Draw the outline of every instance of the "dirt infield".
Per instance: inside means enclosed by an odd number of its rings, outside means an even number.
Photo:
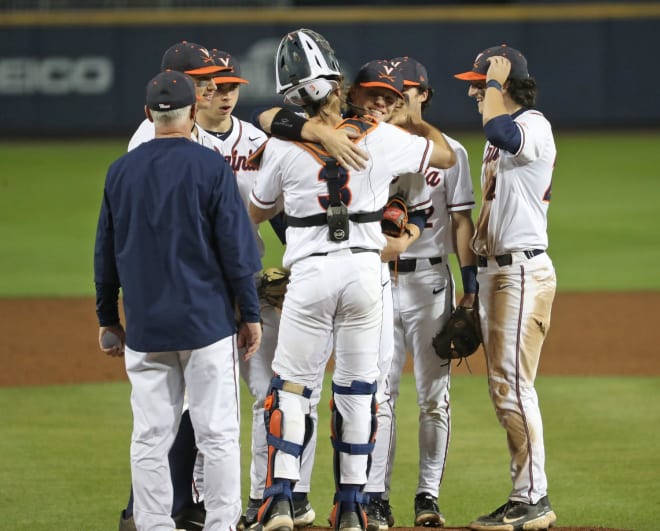
[[[562,294],[557,295],[554,305],[551,328],[541,360],[540,373],[546,375],[660,375],[660,358],[657,354],[659,331],[656,317],[660,314],[660,293]],[[89,298],[65,299],[0,299],[0,336],[5,340],[0,343],[0,387],[110,381],[120,381],[126,378],[122,361],[106,356],[98,349],[94,299]],[[483,374],[485,369],[483,355],[470,357],[470,369],[477,374]],[[559,527],[556,531],[625,531],[591,527]],[[464,364],[454,369],[454,374],[468,373]],[[314,531],[327,531],[329,528],[310,528]],[[407,531],[415,528],[396,528],[396,531]],[[464,530],[468,528],[451,527],[447,530]]]
[[[660,358],[657,354],[659,332],[657,318],[660,313],[660,293],[561,294],[557,295],[553,308],[551,327],[541,360],[540,373],[546,375],[660,375]],[[120,360],[107,357],[98,349],[94,299],[90,298],[73,298],[69,299],[0,299],[0,362],[3,369],[0,373],[0,386],[17,386],[84,382],[117,381],[125,379],[123,364]],[[483,356],[475,355],[470,360],[470,369],[477,374],[483,374],[485,367]],[[464,365],[453,370],[455,374],[468,373]]]

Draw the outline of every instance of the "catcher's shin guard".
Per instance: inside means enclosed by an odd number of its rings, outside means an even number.
[[[356,486],[342,485],[341,480],[341,453],[356,455],[367,455],[367,476],[371,463],[371,453],[374,449],[377,426],[377,404],[375,397],[377,386],[376,382],[370,383],[357,381],[353,381],[350,386],[340,386],[332,382],[333,398],[330,403],[331,415],[331,439],[334,452],[333,459],[336,490],[334,498],[334,505],[330,517],[330,522],[334,529],[338,531],[343,507],[353,505],[360,521],[361,528],[366,530],[367,518],[361,506],[369,501],[363,494],[364,484]],[[371,395],[371,429],[367,442],[361,444],[357,443],[349,443],[343,440],[343,418],[336,406],[334,394],[345,395]]]
[[[264,403],[264,418],[267,431],[267,438],[268,450],[266,483],[263,495],[263,502],[258,512],[257,521],[263,525],[265,519],[274,500],[283,496],[289,500],[291,513],[293,515],[292,496],[292,489],[295,483],[289,480],[279,481],[274,477],[275,459],[279,451],[300,458],[303,450],[310,438],[313,427],[313,422],[307,413],[305,417],[305,431],[302,444],[283,439],[284,412],[279,407],[281,391],[300,395],[308,400],[311,396],[312,390],[302,385],[293,383],[274,376],[271,381],[271,390]]]

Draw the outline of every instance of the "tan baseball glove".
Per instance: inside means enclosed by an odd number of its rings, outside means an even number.
[[[287,289],[290,273],[289,269],[278,267],[271,267],[263,270],[258,289],[258,296],[269,304],[280,309],[282,308],[284,299]]]

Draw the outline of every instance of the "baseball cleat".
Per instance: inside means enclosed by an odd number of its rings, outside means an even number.
[[[387,531],[389,528],[389,519],[391,516],[391,512],[388,500],[383,500],[379,498],[372,498],[364,507],[367,518],[367,531]]]
[[[204,508],[203,502],[201,502],[185,508],[172,517],[178,529],[182,529],[186,531],[199,531],[203,530],[206,516],[206,512]]]
[[[445,524],[445,519],[439,509],[437,502],[437,498],[427,493],[420,493],[416,495],[414,504],[415,514],[415,526],[428,527],[443,527]]]
[[[133,516],[126,517],[123,510],[120,515],[119,525],[118,527],[118,531],[137,531],[134,521]]]
[[[299,530],[312,525],[314,522],[316,514],[309,501],[306,495],[302,499],[298,500],[294,498],[293,501],[293,506],[294,512],[293,519],[294,529]]]
[[[248,505],[244,515],[243,514],[237,525],[238,531],[243,531],[246,529],[250,528],[257,522],[258,512],[260,507],[262,503],[261,499],[257,499],[249,498]]]
[[[287,499],[274,501],[268,510],[268,514],[264,521],[263,527],[263,531],[293,531],[293,520],[291,510],[291,502]]]
[[[341,513],[339,522],[338,531],[364,531],[361,525],[359,516],[357,512],[353,511],[346,511]]]
[[[551,507],[547,495],[539,500],[536,504],[528,504],[523,502],[510,500],[488,515],[481,516],[476,520],[469,524],[469,528],[476,531],[536,531],[545,530],[554,525],[556,521],[556,516]]]

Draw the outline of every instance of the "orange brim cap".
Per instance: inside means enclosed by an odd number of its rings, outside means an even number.
[[[249,81],[245,79],[239,77],[225,76],[221,76],[223,77],[217,77],[213,79],[217,86],[217,84],[228,83],[236,83],[249,84]]]
[[[400,97],[403,98],[403,94],[391,85],[383,82],[363,82],[359,85],[365,87],[379,87],[388,89],[395,93]]]
[[[485,80],[487,75],[471,71],[466,72],[454,75],[454,77],[463,80],[472,81]]]

